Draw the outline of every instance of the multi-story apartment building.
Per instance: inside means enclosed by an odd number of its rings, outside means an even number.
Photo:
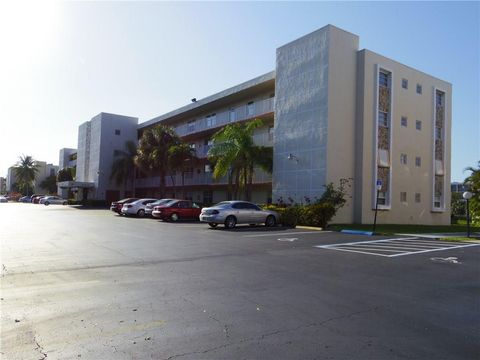
[[[116,200],[120,197],[125,195],[126,188],[123,187],[122,184],[118,185],[110,179],[111,170],[115,155],[119,151],[124,151],[126,142],[130,140],[137,141],[137,134],[138,118],[106,113],[101,113],[79,126],[78,139],[78,149],[76,153],[76,177],[75,181],[58,182],[59,193],[65,194],[69,188],[75,193],[78,200],[93,199],[100,199],[110,201]]]
[[[61,148],[59,154],[59,167],[60,169],[69,168],[75,168],[77,163],[77,149],[67,148]]]
[[[42,182],[51,176],[56,176],[58,172],[59,166],[57,165],[49,164],[43,161],[35,161],[35,163],[37,170],[36,176],[34,182],[34,193],[45,193],[46,189],[41,186]]]
[[[377,202],[380,211],[378,222],[388,223],[449,224],[450,178],[451,84],[367,50],[360,50],[358,36],[329,25],[276,49],[276,70],[138,125],[138,137],[145,129],[160,124],[172,126],[180,136],[194,147],[201,162],[192,167],[187,176],[187,198],[207,203],[226,199],[226,179],[214,181],[211,174],[212,168],[206,157],[213,133],[231,122],[243,122],[256,118],[263,119],[265,125],[255,133],[255,140],[258,144],[274,146],[273,175],[257,171],[254,183],[253,201],[261,203],[290,199],[296,203],[321,197],[326,183],[338,183],[340,179],[351,179],[352,186],[348,203],[335,218],[336,222],[371,223]],[[159,177],[148,177],[136,179],[137,196],[158,196]],[[181,182],[177,174],[166,178],[169,194]]]
[[[5,194],[6,192],[6,178],[2,177],[0,177],[0,194]]]
[[[14,186],[16,182],[15,169],[15,167],[11,166],[13,167],[9,167],[7,171],[6,184],[6,191],[9,192],[13,191],[14,190]]]
[[[207,158],[207,154],[212,144],[211,136],[226,125],[236,122],[244,122],[258,118],[263,120],[263,126],[254,132],[254,144],[266,146],[273,146],[274,80],[274,71],[242,84],[201,100],[193,102],[182,108],[156,118],[139,125],[140,134],[146,129],[159,123],[172,126],[178,135],[195,149],[199,161],[191,166],[190,170],[185,175],[185,189],[186,198],[209,204],[226,199],[227,178],[214,180],[212,176],[213,169]],[[261,203],[266,203],[271,200],[271,175],[256,168],[252,196],[252,200]],[[158,196],[159,190],[158,185],[160,181],[159,177],[136,179],[137,196]],[[167,177],[167,196],[178,196],[184,192],[180,190],[181,180],[181,174],[175,173]]]
[[[35,161],[34,163],[37,169],[36,175],[33,184],[33,192],[38,194],[45,193],[45,189],[40,186],[40,185],[47,177],[52,176],[56,176],[58,172],[58,165],[48,164],[43,161]],[[6,184],[6,192],[15,191],[14,186],[17,181],[15,173],[15,167],[10,167],[8,170]]]

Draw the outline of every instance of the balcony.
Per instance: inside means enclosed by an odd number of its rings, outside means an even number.
[[[227,177],[224,177],[218,180],[214,180],[212,177],[212,173],[202,173],[198,174],[195,170],[194,173],[189,176],[188,174],[185,175],[184,184],[186,186],[209,185],[215,184],[220,185],[227,185],[228,181]],[[138,188],[154,188],[159,187],[160,180],[159,176],[146,178],[138,179],[137,178],[135,186]],[[273,177],[269,174],[261,170],[256,168],[255,170],[255,174],[253,179],[253,183],[264,183],[271,182]],[[180,187],[182,184],[182,179],[180,174],[178,174],[174,177],[175,179],[175,186]],[[166,186],[173,186],[172,180],[170,176],[165,177]]]
[[[235,108],[234,112],[235,112],[234,120],[230,121],[230,110],[217,113],[214,121],[211,117],[208,121],[206,117],[198,119],[194,122],[186,123],[180,125],[174,128],[176,132],[179,136],[184,136],[223,126],[230,123],[245,120],[273,112],[274,110],[274,98],[270,98],[268,99],[256,101],[252,104],[246,104]]]

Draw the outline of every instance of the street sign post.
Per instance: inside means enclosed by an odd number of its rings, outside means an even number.
[[[377,180],[376,183],[376,187],[377,193],[376,191],[376,196],[375,203],[376,201],[375,207],[375,211],[373,228],[372,233],[375,234],[377,216],[378,208],[378,201],[379,193],[382,188],[382,180]]]

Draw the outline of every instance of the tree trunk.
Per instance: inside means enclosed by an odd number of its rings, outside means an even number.
[[[240,180],[240,171],[237,167],[237,169],[235,169],[235,179],[234,196],[234,200],[238,200],[239,196]]]
[[[227,200],[232,200],[232,190],[233,176],[231,168],[228,172],[228,179],[227,196]]]
[[[248,168],[246,165],[243,169],[243,175],[244,193],[244,199],[247,201],[249,201],[248,196]]]
[[[253,180],[253,176],[254,172],[253,165],[250,165],[249,167],[248,182],[247,201],[252,201],[252,194]]]
[[[185,175],[185,171],[182,170],[182,199],[185,199],[185,188],[184,181]]]
[[[159,171],[160,175],[160,198],[164,198],[165,196],[165,179],[166,173],[165,175],[165,170],[162,169]]]
[[[176,196],[176,188],[175,177],[172,173],[170,176],[172,183],[173,188],[173,192],[172,197],[175,198]]]

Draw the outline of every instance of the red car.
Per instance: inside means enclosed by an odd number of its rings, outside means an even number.
[[[201,212],[201,207],[191,201],[187,200],[172,200],[171,202],[161,205],[154,207],[152,214],[153,217],[158,218],[163,220],[176,221],[180,219],[194,219],[198,220]]]
[[[133,202],[139,199],[137,198],[125,198],[127,199],[123,199],[116,202],[112,202],[111,205],[110,210],[119,213],[117,214],[121,214],[121,210],[124,204],[132,203]]]

